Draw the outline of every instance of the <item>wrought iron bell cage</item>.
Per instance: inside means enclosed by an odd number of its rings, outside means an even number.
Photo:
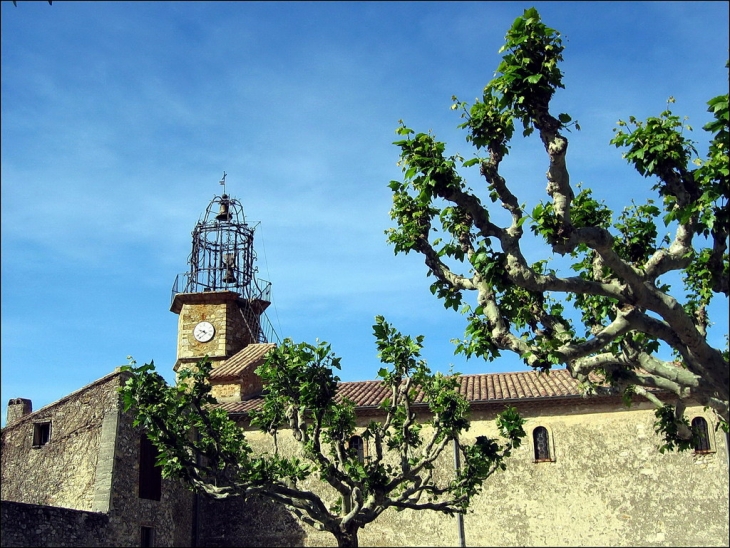
[[[204,216],[197,223],[192,233],[192,250],[188,260],[189,270],[184,276],[184,280],[176,280],[174,291],[180,289],[186,293],[213,291],[234,291],[241,294],[244,299],[253,299],[270,300],[270,283],[256,278],[254,242],[254,227],[247,225],[241,202],[224,194],[214,197],[206,209]]]

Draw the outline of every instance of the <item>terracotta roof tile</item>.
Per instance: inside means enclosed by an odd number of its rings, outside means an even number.
[[[256,368],[262,363],[267,353],[276,346],[274,343],[259,343],[255,344],[250,344],[227,360],[220,366],[212,370],[210,374],[211,381],[237,380],[242,374],[242,373],[250,368]]]
[[[578,387],[578,381],[572,378],[567,370],[563,369],[542,373],[531,371],[470,375],[459,376],[460,382],[459,392],[472,403],[497,403],[505,401],[547,399],[571,397],[583,397]],[[391,394],[381,381],[371,381],[345,382],[340,383],[338,389],[338,399],[346,397],[354,401],[357,408],[364,409],[377,407]],[[219,406],[231,413],[245,413],[259,406],[263,400],[263,396],[257,396],[244,401],[219,404]],[[423,403],[423,394],[419,393],[414,402]]]
[[[218,404],[217,407],[223,409],[229,413],[239,414],[251,411],[260,407],[263,402],[263,397],[257,396],[250,399],[239,402],[230,402]]]

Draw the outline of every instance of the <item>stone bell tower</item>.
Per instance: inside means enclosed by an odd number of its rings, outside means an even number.
[[[247,224],[241,203],[225,193],[225,172],[221,182],[224,186],[224,194],[214,196],[203,216],[194,227],[192,234],[192,250],[188,260],[189,270],[177,276],[172,291],[171,311],[179,315],[178,327],[176,371],[188,364],[193,364],[205,356],[209,357],[215,371],[229,359],[250,345],[266,344],[275,333],[264,312],[270,303],[271,283],[256,278],[257,269],[254,265],[256,257],[253,246],[255,228]]]

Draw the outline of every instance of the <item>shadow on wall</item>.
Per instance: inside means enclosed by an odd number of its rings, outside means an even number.
[[[198,542],[200,546],[216,547],[265,546],[304,546],[306,534],[299,521],[283,506],[263,497],[253,496],[244,501],[240,496],[222,500],[201,499],[200,504]]]

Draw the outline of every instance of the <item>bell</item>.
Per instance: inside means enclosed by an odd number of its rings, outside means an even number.
[[[225,266],[226,270],[222,281],[229,284],[237,282],[234,272],[236,254],[223,254],[222,261]]]
[[[236,279],[233,269],[230,267],[228,267],[225,274],[223,278],[223,282],[229,284],[235,284],[237,280]]]
[[[226,195],[223,195],[220,203],[220,207],[219,212],[216,216],[217,220],[221,221],[225,220],[226,221],[230,220],[229,203]]]

